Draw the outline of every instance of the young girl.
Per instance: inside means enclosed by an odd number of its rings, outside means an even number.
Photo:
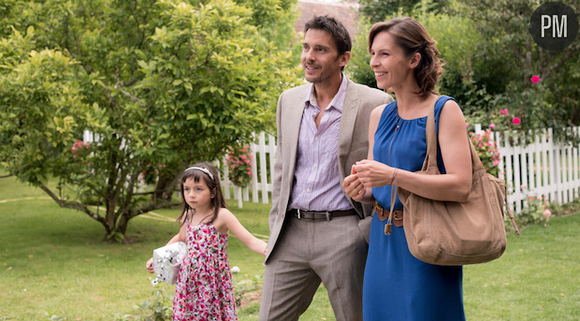
[[[267,246],[265,242],[256,238],[245,229],[231,212],[227,209],[222,193],[217,172],[213,166],[208,163],[200,163],[187,168],[184,172],[181,179],[181,190],[183,201],[183,210],[177,221],[182,223],[179,233],[172,238],[167,244],[182,241],[187,244],[187,253],[182,263],[175,292],[173,310],[173,320],[237,320],[229,262],[226,250],[228,242],[228,231],[230,231],[251,250],[259,254],[266,255]],[[149,259],[146,266],[149,273],[154,273],[153,260]]]

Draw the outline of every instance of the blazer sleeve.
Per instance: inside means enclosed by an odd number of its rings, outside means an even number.
[[[281,113],[283,97],[284,94],[281,94],[278,100],[276,117],[277,129],[276,153],[274,167],[272,175],[272,203],[271,210],[269,214],[269,227],[271,232],[275,221],[278,214],[280,197],[281,186],[282,178],[283,158],[284,160],[283,150],[281,147],[283,144],[283,138],[281,124]]]

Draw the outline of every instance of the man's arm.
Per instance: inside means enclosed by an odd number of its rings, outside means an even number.
[[[278,206],[280,195],[282,176],[283,145],[282,128],[281,114],[282,104],[282,94],[278,99],[276,119],[277,127],[277,144],[275,158],[275,162],[272,175],[272,205],[271,210],[269,214],[269,225],[270,231],[272,230],[276,217],[278,214]]]

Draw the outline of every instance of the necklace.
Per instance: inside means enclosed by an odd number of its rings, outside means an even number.
[[[397,133],[402,121],[403,120],[399,117],[396,122],[395,125],[395,131],[392,136],[391,141],[389,145],[388,154],[388,164],[386,164],[390,166],[392,165],[391,158],[391,149]]]

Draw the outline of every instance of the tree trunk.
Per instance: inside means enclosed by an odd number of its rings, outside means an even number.
[[[107,222],[112,221],[116,223],[118,219],[118,224],[113,223],[113,225],[105,224],[105,230],[104,241],[115,243],[127,243],[128,241],[126,234],[127,229],[129,220],[126,215],[122,215],[119,219],[119,217],[107,218]]]
[[[174,190],[175,179],[175,175],[160,174],[155,190],[154,194],[152,196],[152,202],[155,203],[159,201],[170,201],[172,197],[172,194]]]

